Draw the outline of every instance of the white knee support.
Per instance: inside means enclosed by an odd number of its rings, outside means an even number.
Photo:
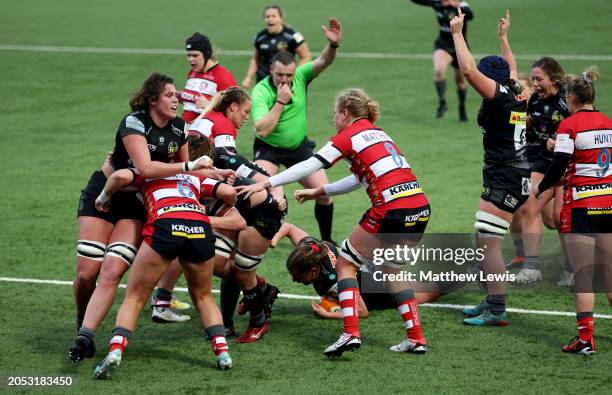
[[[100,262],[104,261],[104,257],[106,250],[106,244],[95,241],[87,240],[77,240],[77,256],[89,259]]]
[[[499,217],[489,213],[482,211],[478,211],[476,214],[475,228],[478,232],[480,236],[489,237],[495,237],[503,239],[505,234],[510,226],[509,222]]]
[[[350,243],[349,239],[345,239],[341,244],[340,249],[340,255],[347,260],[359,267],[363,265],[369,266],[370,262],[360,254],[357,251]]]
[[[237,251],[234,258],[234,263],[236,267],[244,271],[254,271],[261,262],[265,254],[257,255],[259,256],[247,255],[241,251]]]
[[[119,258],[123,260],[129,267],[133,262],[137,252],[137,248],[130,244],[122,242],[114,242],[107,247],[106,255]]]
[[[215,254],[221,256],[225,258],[229,258],[235,247],[235,242],[225,235],[220,233],[214,232],[216,238],[215,241]]]

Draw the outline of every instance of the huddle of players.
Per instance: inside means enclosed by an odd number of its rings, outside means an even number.
[[[466,53],[471,57],[463,40],[462,50],[457,55],[460,68],[468,80],[483,97],[483,105],[479,114],[478,122],[485,132],[484,140],[485,152],[484,184],[482,200],[491,204],[497,208],[511,214],[526,200],[530,192],[525,190],[524,180],[529,178],[529,167],[525,165],[527,160],[525,153],[526,100],[521,93],[515,78],[509,78],[516,70],[512,68],[512,62],[500,57],[486,57],[478,66],[478,72],[488,79],[494,88],[490,93],[486,93],[488,88],[480,85],[478,78],[474,78],[470,63],[467,59]],[[339,275],[339,299],[345,324],[345,331],[338,341],[326,350],[327,356],[340,356],[343,351],[358,348],[361,344],[358,328],[359,311],[357,307],[360,303],[359,284],[353,284],[350,273],[348,277]],[[417,353],[426,352],[426,343],[421,332],[414,293],[408,288],[394,294],[393,300],[401,314],[407,329],[407,338],[396,346],[391,348],[395,351]],[[505,316],[505,301],[502,294],[491,294],[488,289],[489,297],[480,305],[466,312],[470,317],[464,323],[476,325],[508,325]],[[227,136],[214,136],[211,129],[211,134],[203,136],[195,135],[189,137],[195,144],[195,140],[205,141],[209,136],[215,143],[216,156],[229,155],[225,165],[235,164],[234,170],[251,177],[256,173],[267,174],[235,153],[235,146],[217,146],[217,141],[228,140]],[[358,187],[362,182],[370,186],[378,184],[380,175],[373,170],[373,174],[366,175],[355,168],[356,184],[354,179],[349,181],[345,180],[332,184],[329,189],[306,190],[302,195],[302,201],[324,195],[331,196],[336,193],[345,193]],[[476,227],[479,233],[479,242],[490,243],[492,238],[503,238],[509,225],[508,221],[483,208],[477,214]],[[379,197],[373,198],[371,188],[367,188],[373,203],[373,212],[365,216],[360,225],[364,229],[372,234],[387,231],[395,226],[390,225],[394,220],[392,211],[397,210],[403,205],[382,212],[381,222],[376,225],[376,215],[381,215],[380,208],[381,202]],[[96,369],[96,377],[105,379],[113,366],[118,366],[121,360],[121,353],[127,343],[128,331],[120,328],[113,333],[114,337],[111,343],[111,352]],[[348,147],[343,147],[338,137],[335,147],[333,141],[314,157],[322,163],[319,168],[333,164],[342,156],[354,161],[356,154],[368,147],[357,148],[350,142]],[[151,204],[152,201],[159,203],[161,198],[155,193],[169,188],[164,187],[151,191],[145,198],[149,209],[156,208],[158,216],[185,209],[196,211],[200,215],[205,215],[193,206],[193,202],[172,203],[168,206]],[[256,277],[252,294],[243,288],[245,295],[245,304],[255,318],[260,325],[263,312],[262,292],[267,287]],[[180,175],[166,177],[166,183],[180,192],[180,196],[192,199],[200,193],[214,195],[214,188],[206,193],[206,187],[196,192],[191,188],[198,183],[194,182],[187,186]],[[339,254],[349,263],[359,266],[368,261],[367,254],[351,245],[350,238],[343,243]],[[383,145],[388,154],[376,154],[390,157],[395,164],[397,170],[405,169],[409,173],[410,166],[404,167],[404,159],[387,135],[381,131],[377,138],[385,140]],[[299,179],[296,175],[305,176],[293,167],[269,180],[258,182],[262,188],[281,185]],[[87,338],[88,331],[80,332],[71,351],[71,359],[76,360],[93,355],[93,343],[89,335],[90,345],[79,350],[79,341],[83,344],[83,338]],[[338,120],[337,127],[340,133],[362,118],[354,108],[348,107],[343,109],[338,107],[341,97],[337,102],[335,121],[339,110],[346,111],[344,123]],[[270,240],[280,227],[284,214],[272,197],[266,193],[265,201],[271,213],[281,213],[273,226],[275,232],[268,232],[266,238]],[[217,357],[223,353],[227,354],[227,345],[219,330],[216,328],[209,336],[213,342],[213,348]],[[577,343],[585,340],[580,338],[569,345],[570,352],[592,353],[594,347],[592,341],[592,310],[590,316],[591,338],[587,339],[586,348]],[[186,238],[212,238],[210,232],[198,233],[190,233],[190,226],[184,226],[168,232],[175,236]],[[205,156],[198,157],[192,156],[189,161],[184,163],[182,171],[191,172],[203,167],[210,166]],[[370,111],[372,101],[360,91],[344,94],[346,100],[361,101],[362,106]],[[453,19],[455,28],[451,22],[451,32],[456,44],[463,26],[463,13],[458,9],[458,15]],[[244,269],[250,269],[257,266],[261,258],[242,253]],[[137,121],[146,123],[147,119],[135,119],[133,114],[129,114],[122,124],[128,129],[132,128],[141,129]],[[235,248],[233,243],[219,233],[217,251]],[[222,100],[224,95],[245,93],[237,89],[228,89],[212,103],[213,110]],[[351,135],[378,129],[371,124],[365,125],[366,129],[352,128],[350,131]],[[252,197],[250,192],[257,192],[257,188],[250,190],[246,187],[249,192],[243,198],[244,207],[250,207]],[[419,191],[396,197],[391,196],[391,200],[421,195],[424,199],[423,191],[418,187]],[[217,365],[222,368],[231,367],[231,359],[217,359]],[[123,146],[119,142],[123,134],[120,129],[117,139],[118,143],[113,157],[113,162]],[[321,253],[321,247],[311,242],[305,242],[313,253]],[[176,153],[183,143],[177,146],[168,145],[168,153]],[[98,198],[97,206],[105,201],[104,188]],[[200,178],[201,186],[217,183]],[[485,271],[495,272],[496,268],[485,263]],[[429,217],[429,207],[426,216],[423,211],[420,215],[425,223]],[[145,242],[147,237],[155,239],[156,232],[145,233]],[[156,251],[162,255],[164,250],[158,242]],[[159,145],[164,146],[163,136],[157,136]],[[245,219],[249,216],[248,210],[240,212]],[[146,178],[140,176],[140,185],[148,182]],[[188,44],[187,49],[199,49],[191,46],[197,39]],[[589,84],[593,82],[583,75],[583,80]],[[156,243],[149,240],[148,244],[155,249]],[[418,234],[422,234],[424,227],[414,231]],[[156,218],[150,219],[148,223],[155,225]],[[139,179],[139,175],[134,173],[132,181]],[[79,254],[92,251],[81,248]],[[129,166],[112,166],[116,170]],[[372,120],[376,120],[377,112],[375,116],[366,115]],[[184,253],[178,253],[174,256],[184,257]],[[154,159],[155,148],[150,153]],[[182,92],[183,99],[190,99]],[[258,326],[251,321],[253,326],[260,328],[264,325]],[[257,221],[248,225],[257,226]],[[566,144],[563,149],[570,151]],[[417,179],[410,175],[412,182]],[[209,121],[215,123],[208,114]],[[585,312],[581,312],[583,322]],[[235,142],[235,129],[232,136]],[[364,163],[371,167],[373,163]],[[200,216],[200,221],[207,222]],[[239,259],[234,258],[235,265]],[[194,103],[198,98],[194,95]],[[229,179],[234,182],[233,175]],[[489,259],[495,261],[496,256]],[[390,229],[380,229],[386,226]],[[201,151],[193,155],[200,155]],[[232,199],[225,199],[225,203]],[[241,125],[234,124],[235,128]],[[272,179],[278,180],[275,184]],[[215,343],[221,346],[216,348]],[[249,184],[248,180],[243,183]]]

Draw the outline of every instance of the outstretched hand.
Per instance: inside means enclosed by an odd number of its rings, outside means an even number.
[[[464,23],[464,18],[465,16],[462,11],[460,7],[457,8],[459,14],[451,19],[450,24],[451,32],[454,34],[458,33],[462,33],[462,31]]]
[[[322,28],[326,38],[330,44],[335,45],[339,45],[341,38],[341,26],[339,21],[335,17],[330,17],[329,22],[329,28],[323,25],[322,24]]]
[[[498,30],[498,34],[502,37],[506,37],[510,27],[510,13],[508,9],[505,12],[505,16],[499,20]]]
[[[245,199],[247,199],[255,193],[256,193],[265,189],[269,186],[268,180],[266,179],[265,181],[261,181],[254,184],[242,186],[234,187],[238,191],[237,195],[240,196],[244,196]]]
[[[308,200],[313,200],[319,197],[320,195],[318,189],[319,188],[312,188],[310,189],[305,189],[297,190],[294,192],[294,196],[298,203],[302,203]]]

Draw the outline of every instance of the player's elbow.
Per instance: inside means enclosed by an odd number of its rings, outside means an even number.
[[[257,135],[261,137],[265,137],[270,134],[271,130],[263,121],[256,121],[254,124],[254,130]]]

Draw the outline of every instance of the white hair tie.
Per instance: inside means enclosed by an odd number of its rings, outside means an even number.
[[[587,72],[583,72],[582,74],[582,78],[585,82],[590,83],[594,82],[588,77]]]

